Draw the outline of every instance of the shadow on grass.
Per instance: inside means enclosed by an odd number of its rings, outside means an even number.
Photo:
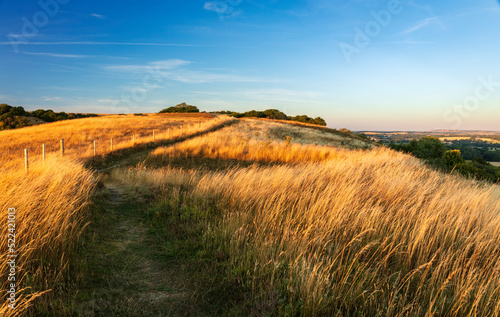
[[[204,172],[216,172],[234,168],[244,168],[254,166],[263,167],[267,167],[279,165],[283,165],[285,163],[275,162],[267,162],[251,160],[234,160],[218,158],[197,157],[179,158],[180,157],[172,158],[164,156],[157,157],[148,157],[144,162],[144,167],[155,169],[162,168],[167,166],[171,168],[188,169],[198,170]]]
[[[117,150],[102,156],[98,156],[88,159],[85,164],[86,168],[99,172],[106,172],[120,165],[124,160],[127,165],[131,165],[128,163],[138,162],[142,157],[147,155],[148,152],[157,148],[167,146],[207,134],[232,125],[238,122],[237,120],[234,121],[224,122],[207,130],[200,131],[189,135],[177,137],[172,139],[156,141],[142,144],[138,144],[132,147]]]

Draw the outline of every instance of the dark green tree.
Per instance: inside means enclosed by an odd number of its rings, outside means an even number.
[[[459,150],[449,150],[444,153],[444,154],[441,159],[443,165],[449,168],[452,168],[460,164],[466,163],[461,154]]]
[[[177,106],[167,108],[160,111],[159,113],[198,113],[199,111],[199,109],[195,106],[189,105],[184,102],[182,103],[175,105]]]
[[[435,159],[441,159],[446,151],[446,148],[442,142],[438,138],[429,136],[430,137],[425,137],[415,143],[409,143],[416,147],[412,151],[413,154],[420,158],[428,160]]]
[[[251,117],[260,118],[264,118],[267,116],[261,111],[252,110],[250,111],[243,113],[243,117]]]
[[[0,115],[6,114],[6,113],[10,112],[13,107],[7,104],[0,104]]]
[[[287,120],[287,115],[284,113],[276,109],[268,109],[263,112],[263,113],[266,117],[270,119],[281,120]]]
[[[317,117],[314,119],[315,123],[316,124],[321,126],[325,126],[327,125],[326,121],[322,118],[321,117]]]

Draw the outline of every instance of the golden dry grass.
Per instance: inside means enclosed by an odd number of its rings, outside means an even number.
[[[94,186],[95,181],[90,172],[86,171],[80,164],[70,159],[54,159],[43,167],[36,163],[28,175],[23,171],[12,171],[2,173],[0,180],[0,190],[2,194],[0,200],[0,209],[4,218],[3,224],[0,230],[3,237],[0,241],[0,270],[8,273],[7,222],[7,208],[15,208],[16,212],[15,223],[15,252],[18,256],[16,260],[16,283],[17,295],[16,308],[13,310],[7,307],[7,303],[3,301],[0,307],[0,316],[23,316],[29,306],[30,300],[52,289],[67,272],[67,265],[72,247],[82,228],[82,209],[87,202]],[[7,290],[10,283],[7,279],[5,274],[1,282],[2,290]],[[33,286],[33,289],[19,292],[29,286]],[[45,298],[52,298],[48,293]]]
[[[215,159],[223,159],[268,162],[292,163],[309,162],[319,162],[339,157],[344,157],[352,152],[345,148],[331,147],[340,145],[341,140],[347,140],[338,135],[326,133],[312,129],[299,128],[295,126],[270,121],[254,120],[245,120],[234,126],[217,131],[205,136],[177,144],[171,147],[159,148],[153,152],[150,159],[165,163],[174,158],[205,157]],[[372,147],[369,143],[356,140],[356,144],[351,142],[350,147]],[[315,145],[319,143],[324,145]]]
[[[88,148],[85,144],[94,139],[104,141],[114,137],[114,149],[119,149],[153,141],[150,133],[156,129],[156,140],[173,139],[209,130],[234,119],[203,114],[185,115],[113,116],[66,121],[14,130],[0,132],[2,158],[0,174],[0,209],[5,221],[0,231],[3,237],[0,241],[0,271],[8,272],[7,261],[9,252],[7,248],[7,209],[16,208],[16,246],[15,250],[18,255],[16,266],[16,309],[10,309],[7,302],[2,302],[0,309],[0,316],[24,316],[28,311],[33,299],[41,295],[46,306],[59,299],[53,297],[53,290],[67,273],[69,257],[83,228],[84,215],[82,211],[87,203],[97,181],[95,176],[83,167],[84,160],[92,155],[92,151],[81,151]],[[38,147],[43,143],[47,144],[49,155],[43,166],[38,152],[32,151],[29,174],[24,171],[22,149]],[[65,157],[61,158],[54,152],[60,138],[65,138],[67,147]],[[2,290],[7,290],[10,283],[5,276],[0,283]],[[136,133],[136,142],[132,143],[129,137]]]
[[[335,130],[320,126],[291,121],[275,120],[259,118],[242,118],[241,120],[248,128],[252,133],[256,130],[261,130],[259,135],[265,135],[269,138],[274,139],[289,139],[295,143],[303,144],[326,145],[340,147],[350,149],[356,149],[360,148],[367,149],[376,147],[377,145],[369,141],[362,139],[355,135]],[[259,121],[263,121],[267,124],[259,124]]]
[[[251,294],[250,303],[255,311],[273,314],[389,316],[500,316],[500,193],[498,186],[481,184],[455,176],[444,175],[429,169],[416,159],[387,149],[356,151],[254,140],[246,126],[239,124],[207,136],[187,141],[174,147],[154,151],[150,161],[202,157],[286,163],[294,163],[268,167],[234,168],[223,172],[185,171],[166,168],[158,170],[141,169],[116,173],[115,177],[128,178],[128,182],[147,183],[157,187],[182,185],[190,189],[182,197],[178,189],[165,192],[166,199],[174,200],[169,206],[189,205],[195,210],[221,210],[222,218],[206,227],[204,244],[207,250],[229,253],[228,278],[240,281]]]
[[[93,140],[97,141],[97,153],[101,155],[110,152],[111,140],[113,138],[113,149],[115,150],[129,147],[133,145],[133,138],[135,134],[135,144],[146,143],[152,141],[154,130],[156,139],[166,139],[178,137],[181,133],[181,127],[184,135],[206,128],[207,121],[214,119],[214,115],[202,114],[168,114],[143,116],[125,115],[115,115],[62,121],[19,129],[2,131],[0,133],[1,142],[0,147],[0,169],[4,170],[8,168],[23,168],[23,152],[25,148],[29,149],[32,159],[41,160],[42,144],[46,144],[46,153],[58,153],[60,148],[60,139],[64,139],[65,145],[65,155],[75,158],[86,158],[93,155]],[[203,123],[203,127],[197,127]]]

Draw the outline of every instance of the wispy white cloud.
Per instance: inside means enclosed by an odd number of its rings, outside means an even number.
[[[261,102],[284,102],[292,104],[300,104],[309,103],[313,100],[316,104],[325,95],[322,93],[317,91],[295,90],[280,88],[269,88],[267,89],[244,89],[236,91],[195,91],[194,94],[217,97],[223,96],[245,100],[251,100]]]
[[[201,83],[236,82],[273,82],[273,80],[238,75],[233,73],[224,72],[211,72],[203,70],[198,70],[188,69],[187,66],[193,64],[189,61],[174,59],[169,60],[155,61],[147,64],[137,65],[112,65],[106,66],[106,70],[139,74],[141,73],[145,74],[149,73],[162,78],[166,79],[190,84]]]
[[[451,16],[451,18],[460,18],[467,17],[471,15],[489,13],[500,13],[500,7],[497,6],[495,7],[479,8],[475,10],[470,10],[460,13]]]
[[[46,101],[58,101],[62,98],[58,97],[43,97],[43,100]]]
[[[381,42],[379,43],[388,44],[394,44],[411,45],[416,45],[429,44],[433,44],[436,42],[428,41],[418,41],[408,40],[405,40],[401,41],[397,41]]]
[[[420,21],[415,25],[401,32],[401,34],[410,34],[423,28],[434,23],[440,23],[440,21],[438,17],[430,17]]]
[[[427,12],[425,13],[430,16],[435,16],[433,8],[431,5],[423,5],[415,2],[415,0],[408,0],[408,1],[407,5],[413,7],[414,9],[415,10]]]
[[[98,103],[107,104],[112,104],[116,102],[116,100],[114,99],[98,99],[97,101]]]
[[[94,13],[92,13],[91,16],[99,19],[105,19],[107,18],[103,15],[98,14]]]
[[[143,85],[148,89],[150,90],[155,89],[164,88],[165,86],[153,83],[148,83],[145,85],[141,82],[134,82],[136,83],[131,83],[130,86],[123,86],[120,88],[126,89],[130,89],[138,87],[142,85]]]
[[[169,46],[192,47],[202,46],[201,45],[191,44],[169,43],[162,43],[128,42],[104,42],[82,41],[77,41],[55,42],[42,42],[20,41],[13,44],[26,45],[113,45],[136,46]],[[11,41],[0,42],[0,45],[12,45]]]
[[[206,10],[215,12],[221,14],[225,13],[229,7],[227,3],[220,1],[209,1],[211,2],[206,2],[204,5],[204,9]]]
[[[166,71],[190,64],[191,62],[183,60],[177,59],[168,59],[170,60],[155,61],[144,65],[114,65],[106,66],[106,69],[113,71],[130,72],[145,72],[149,69],[158,72]]]
[[[14,38],[24,38],[24,35],[20,34],[9,33],[9,37]]]
[[[43,56],[61,58],[80,58],[95,57],[91,55],[79,55],[67,54],[49,53],[45,53],[27,52],[20,52],[23,54],[28,55]]]
[[[224,1],[217,0],[215,1],[211,1],[205,2],[204,7],[205,10],[214,12],[218,14],[220,18],[232,18],[237,16],[241,14],[243,12],[242,11],[236,8],[241,2],[242,1],[236,1],[233,6],[230,1],[229,3],[228,3]]]
[[[69,91],[77,91],[86,90],[80,87],[70,87],[52,86],[43,86],[41,87],[36,87],[36,89],[45,90],[52,90]]]
[[[207,83],[228,82],[232,83],[237,82],[244,82],[248,83],[253,82],[260,82],[264,81],[263,79],[244,76],[235,75],[231,74],[219,74],[206,72],[186,70],[180,70],[166,74],[169,79],[185,83]]]

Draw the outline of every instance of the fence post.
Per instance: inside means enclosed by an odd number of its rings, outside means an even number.
[[[111,138],[111,151],[113,151],[113,138]]]
[[[133,134],[133,144],[135,144],[135,134]]]
[[[42,144],[42,161],[43,165],[45,165],[46,153],[46,145],[44,144]]]
[[[60,142],[60,147],[61,157],[65,156],[64,155],[65,150],[64,145],[64,139],[61,139]]]
[[[25,168],[27,174],[29,171],[29,155],[27,147],[24,151],[25,157]]]
[[[95,157],[96,155],[96,140],[93,140],[94,155]]]
[[[170,138],[170,128],[168,128],[167,138]]]
[[[153,141],[155,141],[155,130],[153,130]]]

